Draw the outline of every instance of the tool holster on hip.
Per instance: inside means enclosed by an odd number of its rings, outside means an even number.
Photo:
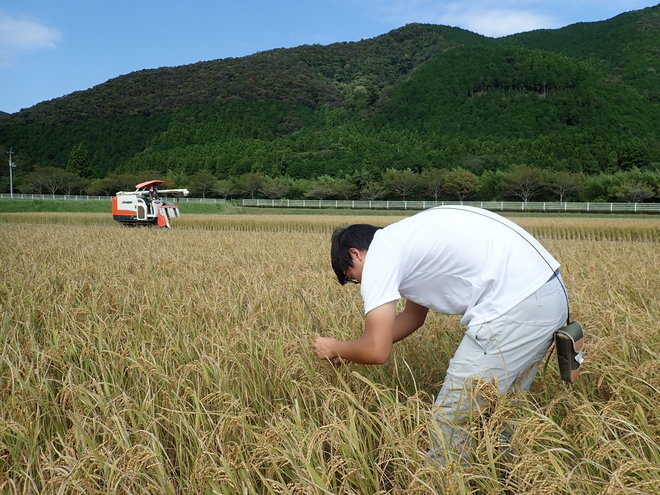
[[[584,332],[582,327],[579,322],[573,321],[555,332],[555,341],[557,353],[559,369],[562,380],[574,384],[580,375],[580,366],[584,359],[582,355],[582,351],[584,344]]]

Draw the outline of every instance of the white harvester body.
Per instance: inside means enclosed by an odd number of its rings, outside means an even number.
[[[112,208],[113,218],[124,225],[156,225],[160,227],[171,228],[169,219],[181,216],[178,205],[165,202],[160,198],[160,194],[170,194],[187,196],[190,192],[186,189],[158,189],[158,186],[164,184],[163,180],[154,180],[136,184],[136,190],[128,192],[120,191],[112,199]]]

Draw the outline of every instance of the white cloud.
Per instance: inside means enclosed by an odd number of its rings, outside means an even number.
[[[551,16],[524,10],[502,10],[498,9],[490,10],[483,10],[471,9],[456,16],[449,16],[445,17],[443,24],[448,24],[459,25],[471,31],[488,36],[496,37],[526,31],[545,28],[558,27],[557,21]],[[457,21],[452,24],[451,20]]]
[[[61,38],[61,33],[57,30],[46,26],[37,21],[16,18],[6,15],[0,14],[0,67],[6,67],[11,65],[17,57],[26,53],[42,49],[50,49],[54,48]]]
[[[548,13],[546,4],[537,0],[501,0],[497,1],[487,0],[474,0],[470,2],[465,2],[430,0],[389,0],[382,8],[381,12],[397,24],[404,24],[414,22],[448,25],[463,28],[483,35],[495,37],[536,29],[561,27],[561,21]]]

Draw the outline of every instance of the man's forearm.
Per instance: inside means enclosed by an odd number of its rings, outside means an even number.
[[[344,341],[327,337],[316,337],[314,344],[314,350],[318,358],[334,360],[338,357],[352,362],[364,364],[384,364],[391,353],[394,340],[394,330],[396,318],[396,301],[391,301],[370,311],[365,317],[365,330],[363,336],[353,341]]]
[[[391,342],[389,346],[384,342],[379,342],[363,336],[359,339],[352,341],[335,340],[333,344],[333,349],[338,357],[355,363],[364,364],[383,364],[387,359],[391,352]]]
[[[363,336],[351,342],[335,341],[334,349],[338,356],[353,362],[364,364],[381,364],[385,363],[392,351],[394,326],[396,317],[395,311],[397,302],[393,301],[369,311],[365,319],[365,330]]]
[[[367,333],[361,338],[350,342],[337,340],[333,343],[333,348],[337,354],[343,359],[362,364],[380,364],[384,363],[391,352],[392,344],[405,338],[421,327],[423,325],[428,309],[415,304],[415,303],[408,302],[405,309],[397,315],[393,322],[392,337],[391,344],[385,341],[381,338],[374,338]]]

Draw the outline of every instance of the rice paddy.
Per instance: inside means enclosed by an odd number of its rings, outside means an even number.
[[[589,334],[583,376],[575,387],[561,383],[553,356],[527,395],[494,396],[486,412],[470,424],[476,442],[471,465],[434,466],[426,460],[433,399],[441,385],[447,364],[464,333],[456,318],[431,313],[424,327],[399,344],[385,366],[346,365],[336,369],[314,357],[310,344],[317,333],[349,339],[361,335],[363,319],[359,287],[339,287],[329,266],[329,234],[335,226],[364,222],[385,225],[397,217],[250,215],[183,215],[170,230],[121,227],[107,215],[81,214],[0,214],[0,493],[309,494],[652,494],[660,482],[660,394],[660,222],[654,218],[514,218],[536,236],[563,263],[562,273],[570,292],[573,315]],[[497,440],[504,422],[514,422],[513,456],[503,456]]]

